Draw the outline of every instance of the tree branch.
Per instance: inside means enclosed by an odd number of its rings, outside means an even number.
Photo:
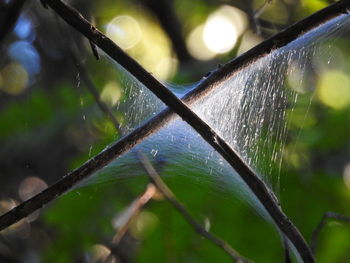
[[[165,184],[147,158],[141,152],[137,152],[137,156],[142,166],[145,170],[154,184],[149,184],[143,194],[135,200],[131,204],[123,215],[124,219],[124,223],[119,228],[112,241],[111,249],[111,253],[108,257],[105,262],[109,262],[110,261],[114,251],[128,230],[133,219],[138,215],[140,211],[152,198],[157,193],[157,188],[174,207],[182,214],[185,219],[195,230],[198,233],[222,249],[237,262],[246,263],[252,262],[244,258],[226,242],[208,231],[192,217],[185,207],[180,203],[167,185]],[[105,113],[109,117],[117,132],[123,135],[122,131],[120,129],[120,125],[107,105],[106,105],[100,100],[98,92],[91,79],[85,67],[79,63],[78,50],[68,43],[67,44],[72,60],[82,76],[83,81],[94,98],[101,111]],[[71,36],[70,43],[75,42]]]
[[[118,228],[118,229],[112,240],[110,245],[108,246],[111,251],[104,262],[105,263],[112,262],[114,256],[121,256],[119,252],[120,251],[119,247],[121,242],[125,235],[128,231],[133,221],[139,214],[142,208],[151,201],[153,197],[157,194],[157,190],[156,186],[152,184],[148,184],[146,189],[143,194],[134,200],[127,208],[118,218],[117,221],[121,220],[122,222]]]
[[[229,145],[208,125],[201,119],[185,104],[134,60],[125,53],[112,41],[87,21],[78,11],[58,0],[51,0],[46,3],[61,16],[65,21],[76,29],[109,55],[113,59],[122,66],[150,90],[169,107],[173,110],[185,121],[228,162],[231,166],[241,177],[265,208],[279,229],[289,238],[296,248],[305,262],[314,262],[313,256],[307,244],[298,230],[280,208],[276,198],[272,192],[266,185]]]
[[[321,231],[325,226],[329,220],[329,219],[333,219],[338,221],[349,222],[350,222],[350,217],[335,213],[336,212],[326,212],[323,216],[320,222],[314,230],[311,237],[311,245],[310,245],[313,252],[314,253],[316,253],[316,249],[319,235]]]
[[[144,139],[158,130],[173,118],[172,110],[166,109],[156,116],[114,144],[110,146],[78,168],[73,171],[61,180],[39,194],[28,200],[0,217],[0,230],[1,230],[27,216],[34,211],[42,207],[65,192],[73,186],[133,147]],[[187,103],[191,103],[204,95],[223,81],[232,76],[245,67],[254,61],[264,56],[276,48],[282,47],[313,28],[341,14],[346,14],[349,6],[349,0],[337,2],[335,5],[330,6],[299,22],[260,44],[246,53],[213,72],[197,86],[198,87],[183,98]],[[95,42],[103,41],[105,37],[98,34],[96,29],[86,21],[82,20],[81,15],[61,2],[52,0],[48,2],[52,8],[63,14],[67,12],[71,14],[70,18],[72,23],[83,26],[83,33],[87,35]],[[313,262],[312,256],[303,240],[301,250],[305,249],[306,257],[305,262]],[[291,224],[287,223],[283,228],[288,230]],[[298,232],[296,236],[301,236]]]
[[[196,221],[188,211],[185,206],[178,201],[176,197],[170,189],[164,182],[158,174],[146,156],[142,153],[139,150],[136,154],[139,160],[150,179],[157,188],[164,196],[168,201],[184,218],[195,230],[196,232],[204,237],[226,252],[229,256],[237,262],[246,263],[252,262],[251,261],[243,257],[234,249],[226,242],[210,232],[204,228],[201,224]]]

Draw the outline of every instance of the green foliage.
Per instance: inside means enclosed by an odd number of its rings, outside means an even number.
[[[31,152],[23,156],[19,153],[7,152],[1,156],[0,173],[3,182],[9,178],[9,184],[1,187],[1,198],[19,199],[17,194],[20,183],[26,176],[38,176],[50,184],[62,177],[52,177],[53,171],[58,170],[61,176],[82,164],[121,137],[105,115],[100,112],[92,96],[85,88],[83,81],[76,76],[77,72],[73,64],[65,60],[65,51],[41,44],[53,38],[59,47],[60,36],[52,37],[38,22],[37,45],[43,65],[60,65],[56,67],[48,67],[49,79],[33,79],[25,93],[17,97],[13,95],[0,111],[0,143],[10,145],[5,149],[14,149],[18,142],[33,143],[54,134],[64,134],[58,139],[50,139],[52,151],[32,156]],[[315,98],[312,107],[309,102],[310,93],[299,94],[298,104],[292,109],[287,110],[287,124],[290,134],[285,143],[282,165],[271,161],[270,154],[274,147],[282,148],[284,141],[267,146],[268,129],[264,132],[256,146],[260,149],[256,167],[260,171],[270,171],[268,175],[286,213],[300,229],[306,239],[310,240],[312,232],[326,211],[334,211],[349,216],[350,192],[344,177],[344,168],[349,162],[350,107],[331,109],[319,98]],[[133,201],[145,191],[149,180],[140,167],[135,166],[126,173],[134,178],[118,178],[114,170],[104,170],[101,175],[109,178],[108,182],[90,181],[70,191],[41,211],[41,217],[33,222],[32,233],[44,232],[47,238],[32,249],[29,238],[16,239],[44,262],[77,262],[85,256],[92,259],[94,245],[99,244],[109,245],[117,231],[112,222],[128,208]],[[188,155],[178,155],[175,165],[169,160],[160,171],[170,188],[196,219],[218,236],[225,240],[244,256],[259,262],[281,262],[284,253],[279,234],[272,225],[265,220],[250,206],[224,187],[220,187],[220,181],[207,180],[208,176],[201,171],[188,169]],[[129,247],[137,262],[231,262],[230,257],[196,232],[164,198],[153,198],[131,223],[129,233],[136,248]],[[103,30],[116,15],[133,15],[139,21],[147,21],[147,33],[152,40],[163,37],[170,41],[151,12],[140,8],[139,1],[120,1],[104,0],[81,4],[95,16],[96,25]],[[113,113],[122,124],[128,123],[128,117],[124,112],[133,102],[128,100],[132,80],[106,59],[94,61],[89,56],[86,67],[100,95],[109,82],[118,83],[121,95],[118,102],[126,100],[122,107],[111,106]],[[350,225],[332,221],[321,232],[317,254],[317,262],[349,262]],[[243,44],[256,44],[261,38],[251,32],[254,25],[250,25],[239,37],[237,45],[225,54],[218,54],[209,61],[193,61],[183,68],[179,68],[166,80],[187,83],[215,68],[217,64],[239,54]],[[285,25],[314,12],[325,6],[327,1],[278,1],[261,18]],[[205,22],[207,18],[219,5],[216,1],[185,1],[175,0],[174,4],[185,35],[189,35],[193,29]],[[22,165],[35,158],[39,162],[51,154],[60,157],[53,167],[22,169]],[[327,69],[349,74],[349,62],[345,61]],[[348,42],[341,40],[337,46],[342,57],[348,57]],[[310,68],[308,83],[317,89],[319,76]],[[132,54],[147,65],[149,61],[143,57],[146,51],[136,48]],[[152,48],[151,55],[163,50],[151,42],[142,44],[142,48]],[[235,6],[248,11],[245,1],[233,1]],[[252,1],[255,9],[265,1]],[[172,53],[168,58],[174,59],[178,65],[183,66]],[[0,73],[0,96],[4,94]],[[14,246],[9,249],[14,255],[18,252]],[[247,155],[251,156],[256,152],[254,147]],[[38,143],[33,148],[40,148],[42,144]],[[39,21],[47,19],[38,16]],[[275,27],[267,29],[277,31]]]

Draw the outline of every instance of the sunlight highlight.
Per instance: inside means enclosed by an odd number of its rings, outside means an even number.
[[[123,49],[127,50],[133,47],[140,41],[141,37],[141,30],[139,24],[133,17],[125,15],[121,15],[114,18],[107,26],[107,30],[106,35],[110,38],[118,45]]]
[[[220,14],[215,14],[208,19],[204,27],[203,34],[203,38],[206,45],[210,50],[218,54],[227,52],[233,48],[236,42],[238,37],[238,33],[236,28],[233,22],[228,18]]]
[[[201,26],[196,27],[190,34],[187,39],[187,47],[191,55],[195,58],[199,60],[210,60],[215,57],[216,53],[209,49],[204,42],[203,37],[204,25],[199,25]]]
[[[112,253],[110,249],[104,245],[102,244],[95,244],[92,248],[92,261],[95,262],[107,262],[107,258],[109,263],[115,263],[117,262],[114,256],[110,254]],[[110,259],[109,257],[110,255]]]
[[[322,103],[334,109],[339,110],[346,108],[350,105],[350,78],[344,73],[340,71],[336,70],[332,70],[320,76],[317,93],[318,93],[318,96]]]
[[[0,70],[1,80],[2,78],[0,85],[1,83],[0,90],[1,90],[11,95],[18,95],[22,93],[27,87],[29,81],[29,77],[28,73],[24,67],[20,64],[15,62],[12,62],[4,67],[4,68]]]
[[[158,23],[149,16],[140,12],[136,14],[130,13],[119,15],[112,19],[106,26],[106,35],[114,41],[118,46],[127,51],[128,54],[134,58],[151,73],[161,80],[166,80],[174,76],[177,70],[177,59],[174,57],[170,41]]]
[[[210,60],[216,55],[229,52],[235,45],[239,37],[247,27],[247,19],[245,13],[238,9],[233,7],[224,5],[222,6],[211,14],[209,16],[205,23],[198,26],[190,33],[187,39],[187,45],[190,52],[195,58],[202,60]]]
[[[108,82],[104,87],[102,91],[100,96],[101,100],[111,106],[112,106],[116,105],[120,98],[122,94],[121,95],[121,90],[118,83],[113,81],[114,82]]]

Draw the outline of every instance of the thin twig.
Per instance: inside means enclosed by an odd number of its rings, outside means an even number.
[[[251,261],[243,257],[234,249],[226,242],[218,237],[207,230],[199,223],[196,220],[188,211],[184,205],[178,201],[176,197],[170,189],[164,182],[158,174],[146,156],[142,153],[139,150],[136,154],[139,160],[150,179],[158,189],[175,209],[181,214],[190,225],[194,228],[196,232],[204,237],[226,252],[233,259],[237,262],[243,262],[247,263]]]
[[[267,7],[269,7],[272,3],[274,1],[270,0],[266,0],[261,6],[254,11],[254,18],[258,18],[263,14]]]
[[[75,185],[112,161],[152,134],[156,132],[172,119],[173,115],[171,109],[166,109],[150,120],[114,144],[110,146],[78,168],[68,174],[62,179],[47,189],[8,212],[0,217],[0,230],[1,230],[18,221],[53,200]],[[197,100],[209,92],[215,87],[226,79],[229,78],[256,60],[268,54],[274,49],[281,47],[289,43],[305,33],[339,15],[346,14],[350,4],[349,1],[341,1],[320,11],[297,23],[258,45],[254,48],[220,68],[214,71],[206,78],[199,83],[196,89],[189,93],[183,98],[187,103],[191,103]],[[73,11],[76,22],[80,23],[80,14]]]
[[[177,201],[175,196],[161,178],[155,173],[150,176],[160,191],[169,201],[185,218],[194,228],[198,233],[206,238],[222,249],[233,258],[237,262],[247,263],[251,262],[238,254],[228,243],[212,234],[209,232],[194,219],[182,204]],[[138,215],[140,211],[152,198],[156,193],[157,189],[153,184],[149,184],[143,194],[132,202],[132,203],[123,214],[123,224],[118,229],[112,240],[111,252],[115,249],[127,232],[134,218]],[[119,129],[120,126],[115,124],[117,122],[107,105],[106,105],[99,99],[97,90],[94,86],[85,68],[79,63],[79,59],[77,57],[77,50],[70,46],[70,54],[81,75],[83,80],[92,94],[96,102],[104,113],[105,113],[110,117],[111,121],[118,132],[122,132]],[[148,164],[143,162],[146,157],[142,157],[138,155],[140,162],[145,169],[150,165],[149,161]],[[111,253],[107,258],[105,262],[110,262],[113,253]],[[158,177],[157,179],[153,179],[153,177]],[[151,168],[155,171],[153,167]]]
[[[311,237],[311,246],[310,244],[313,253],[315,254],[316,252],[317,244],[320,232],[323,229],[330,219],[333,219],[339,221],[346,222],[350,222],[350,217],[333,212],[326,212],[323,216],[320,222],[314,230]]]
[[[205,237],[216,245],[223,249],[227,253],[237,262],[251,262],[238,254],[228,243],[212,234],[199,224],[195,220],[181,203],[178,202],[169,188],[159,176],[158,177],[157,181],[153,180],[157,187],[169,201],[185,218],[194,228],[197,232]],[[156,192],[156,188],[153,184],[149,184],[143,194],[132,202],[132,204],[128,207],[126,212],[122,214],[123,219],[123,223],[119,228],[112,240],[112,247],[111,252],[118,245],[130,227],[133,219],[138,215],[140,211],[152,198]],[[116,130],[122,134],[119,128],[121,125],[116,125],[117,121],[114,117],[107,105],[100,101],[97,90],[93,84],[84,66],[80,65],[76,48],[69,45],[69,53],[78,69],[83,80],[92,94],[97,104],[99,105],[100,109],[108,115]],[[143,157],[139,156],[141,164],[146,168],[150,163],[144,163],[141,161],[147,157],[143,156]],[[107,257],[106,262],[109,262],[112,253]],[[151,179],[158,174],[150,175]],[[74,42],[72,37],[70,43]],[[155,171],[153,167],[151,168]]]
[[[69,40],[65,45],[69,47],[68,52],[74,64],[77,68],[80,74],[81,78],[85,84],[87,89],[93,97],[100,110],[108,116],[115,129],[120,135],[125,135],[121,128],[121,124],[118,122],[110,108],[100,99],[99,93],[92,80],[89,74],[84,65],[80,63],[81,59],[78,51],[76,43],[68,30],[64,31],[57,16],[57,22],[59,26],[60,32],[68,34]],[[153,184],[149,184],[146,189],[144,193],[132,202],[132,203],[123,214],[121,217],[123,217],[123,222],[116,233],[111,241],[112,245],[110,246],[111,252],[107,258],[106,258],[105,262],[112,262],[113,253],[118,245],[129,229],[133,219],[137,216],[142,208],[152,199],[156,192],[156,188]],[[99,58],[96,46],[90,40],[89,42],[91,48],[96,59],[98,60]]]
[[[86,20],[78,11],[58,0],[50,0],[47,4],[58,13],[65,21],[76,29],[94,43],[113,59],[128,71],[139,81],[143,84],[168,106],[173,110],[197,132],[208,143],[221,155],[240,176],[252,191],[264,207],[280,230],[290,239],[305,262],[314,262],[313,256],[309,247],[299,231],[282,211],[274,194],[268,187],[242,159],[231,147],[226,141],[222,138],[207,124],[186,105],[161,83],[112,41]]]
[[[80,76],[86,87],[94,99],[98,107],[102,112],[106,114],[110,120],[116,131],[120,135],[124,135],[120,124],[114,115],[111,109],[100,99],[100,95],[98,91],[84,65],[80,62],[81,60],[78,50],[77,44],[76,42],[68,30],[64,30],[57,15],[56,16],[59,30],[62,35],[67,35],[67,38],[63,38],[66,42],[66,46],[68,47],[68,52],[71,59],[80,74]],[[97,52],[96,46],[90,41],[89,42],[93,52],[96,59],[99,59],[98,52],[96,56],[95,52]]]
[[[107,115],[117,132],[121,135],[123,135],[123,132],[120,124],[114,115],[111,109],[100,99],[100,95],[85,67],[81,63],[79,59],[75,48],[75,51],[72,46],[69,49],[70,57],[71,57],[74,64],[78,70],[80,74],[80,76],[83,81],[84,82],[87,89],[93,97],[100,110]]]
[[[147,187],[145,192],[139,197],[135,200],[133,202],[128,208],[124,215],[121,216],[126,217],[123,219],[124,223],[122,225],[118,230],[115,236],[113,237],[112,242],[115,245],[119,244],[119,243],[129,228],[130,224],[135,217],[139,212],[153,197],[156,193],[157,191],[156,187],[152,184],[149,184]]]
[[[260,36],[262,35],[261,28],[261,24],[260,26],[259,19],[260,17],[265,11],[272,3],[272,0],[266,0],[260,7],[255,10],[254,11],[252,15],[252,19],[254,24],[256,33]]]
[[[123,221],[119,227],[118,225],[118,230],[116,234],[115,234],[109,247],[111,251],[110,253],[104,262],[112,262],[113,254],[117,254],[119,244],[129,229],[131,224],[136,217],[140,212],[143,207],[154,197],[157,192],[157,190],[154,184],[148,184],[148,185],[144,193],[132,202],[132,204],[128,206],[127,210],[120,215],[118,220],[122,220]]]

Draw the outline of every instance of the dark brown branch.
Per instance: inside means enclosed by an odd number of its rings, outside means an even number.
[[[310,245],[313,252],[314,253],[316,253],[317,244],[320,232],[326,225],[330,219],[331,219],[344,222],[350,222],[350,217],[335,213],[336,212],[326,212],[323,216],[320,222],[314,230],[311,237],[311,243]]]
[[[0,44],[5,38],[11,31],[15,25],[21,12],[26,0],[13,0],[9,5],[9,6],[4,7],[0,5],[1,8],[0,13]]]
[[[164,182],[158,174],[148,159],[144,154],[139,151],[136,153],[139,160],[150,179],[158,189],[164,196],[168,201],[184,218],[195,230],[196,232],[204,237],[226,252],[233,259],[237,262],[247,263],[251,262],[251,261],[243,257],[234,249],[226,242],[218,237],[207,230],[199,223],[195,219],[188,211],[184,205],[178,201],[176,197],[170,189]]]
[[[96,171],[127,151],[150,135],[156,132],[172,119],[173,114],[168,108],[114,144],[110,146],[80,167],[71,172],[67,176],[50,187],[41,193],[28,200],[7,213],[0,217],[0,230],[5,228],[14,223],[27,216],[34,211],[42,207]],[[292,26],[260,44],[254,48],[212,73],[198,85],[196,89],[183,98],[188,104],[200,98],[226,79],[232,76],[256,60],[266,55],[274,49],[281,47],[296,39],[303,34],[321,24],[326,22],[339,15],[347,13],[347,9],[349,6],[349,1],[341,1],[333,5],[316,13]],[[73,11],[76,20],[79,24],[80,14]],[[54,1],[52,3],[60,4],[65,8],[64,4]],[[95,31],[93,27],[88,30]],[[94,38],[96,37],[92,32]]]
[[[125,53],[112,41],[87,21],[78,11],[58,0],[52,0],[47,2],[49,6],[57,12],[65,21],[76,29],[94,43],[113,59],[128,71],[139,81],[143,84],[168,106],[173,110],[185,121],[230,164],[233,169],[235,169],[244,181],[263,205],[278,227],[292,242],[305,262],[314,262],[312,254],[307,244],[298,230],[280,208],[276,198],[268,187],[228,144],[208,125],[200,118],[185,104],[134,60]]]
[[[127,216],[124,222],[125,222],[118,230],[115,236],[113,237],[112,242],[114,246],[118,245],[121,240],[129,228],[131,222],[139,212],[153,197],[156,193],[157,191],[156,187],[152,184],[149,184],[146,189],[146,191],[131,204],[127,209]]]
[[[304,34],[317,27],[340,15],[347,14],[350,7],[350,0],[343,0],[329,6],[294,24],[259,44],[245,53],[236,58],[214,71],[191,92],[186,97],[186,102],[191,102],[203,96],[219,85],[222,82],[233,76],[254,62],[270,54],[271,52],[288,44]]]
[[[259,18],[265,11],[267,7],[268,7],[272,4],[273,0],[266,0],[260,7],[255,10],[254,15],[255,18]]]
[[[226,242],[219,238],[209,232],[194,219],[183,205],[179,203],[174,195],[169,188],[159,176],[154,169],[145,156],[140,153],[138,155],[140,162],[145,169],[147,173],[160,191],[166,198],[184,217],[193,227],[198,233],[206,238],[222,249],[237,262],[248,263],[251,262],[244,258]],[[119,228],[112,241],[111,251],[115,250],[118,245],[128,230],[133,219],[138,215],[140,211],[152,198],[156,194],[156,189],[153,184],[149,184],[147,187],[145,192],[130,205],[125,213],[127,214],[123,225]],[[118,132],[122,134],[119,128],[120,126],[109,108],[99,99],[98,92],[89,76],[89,75],[84,66],[80,65],[76,48],[70,46],[69,52],[74,62],[81,74],[83,80],[92,94],[101,111],[107,115]],[[105,262],[109,262],[113,254],[111,253],[108,257]]]

